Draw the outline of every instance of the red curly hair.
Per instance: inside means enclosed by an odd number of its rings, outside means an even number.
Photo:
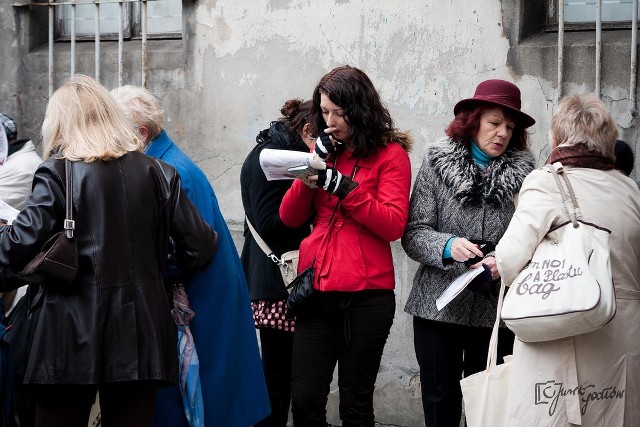
[[[466,144],[474,137],[478,131],[482,114],[488,110],[497,107],[491,104],[482,104],[471,110],[463,110],[459,112],[445,130],[445,134],[454,141],[460,142]],[[509,144],[509,148],[513,147],[514,149],[521,150],[527,149],[529,144],[528,138],[528,134],[516,115],[511,113],[506,109],[502,109],[504,116],[507,120],[512,121],[515,125]]]

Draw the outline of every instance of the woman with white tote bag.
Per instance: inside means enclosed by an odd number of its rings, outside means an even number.
[[[618,426],[631,427],[640,426],[640,284],[640,193],[636,183],[614,168],[614,148],[618,132],[614,120],[602,102],[595,95],[569,96],[560,103],[551,123],[551,152],[548,163],[560,162],[573,187],[584,221],[610,229],[611,267],[616,295],[617,311],[612,321],[594,332],[553,341],[526,343],[516,339],[510,370],[510,379],[506,402],[505,426]],[[509,286],[531,258],[537,246],[550,229],[568,221],[555,180],[549,170],[539,169],[531,173],[523,183],[515,213],[507,230],[497,246],[496,253],[498,269],[505,283]],[[546,283],[553,282],[553,274]]]

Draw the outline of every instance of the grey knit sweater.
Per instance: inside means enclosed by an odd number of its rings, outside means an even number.
[[[487,240],[497,243],[505,231],[515,210],[514,201],[524,179],[534,168],[534,158],[530,152],[510,149],[490,162],[483,172],[473,161],[467,144],[444,139],[429,145],[416,179],[411,197],[409,217],[402,244],[408,256],[420,263],[405,309],[406,313],[426,319],[472,326],[492,326],[495,320],[497,300],[466,289],[441,311],[436,310],[435,300],[454,279],[468,269],[463,263],[455,262],[444,265],[442,256],[447,241],[453,236]]]

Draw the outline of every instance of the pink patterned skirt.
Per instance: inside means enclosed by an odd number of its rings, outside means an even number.
[[[250,302],[253,312],[254,324],[256,328],[268,328],[281,330],[289,332],[294,332],[295,324],[295,319],[287,316],[286,300],[260,300]]]

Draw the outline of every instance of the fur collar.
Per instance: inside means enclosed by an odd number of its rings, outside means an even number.
[[[405,131],[396,130],[392,130],[385,133],[383,138],[386,143],[393,142],[398,142],[405,151],[410,152],[413,146],[413,139],[409,132]]]
[[[512,202],[519,191],[524,179],[535,167],[535,161],[533,155],[527,150],[522,151],[509,149],[502,155],[491,161],[484,172],[473,162],[468,146],[445,138],[429,146],[427,154],[429,164],[437,176],[447,188],[451,189],[453,196],[463,204],[481,205],[486,204],[500,208]]]

